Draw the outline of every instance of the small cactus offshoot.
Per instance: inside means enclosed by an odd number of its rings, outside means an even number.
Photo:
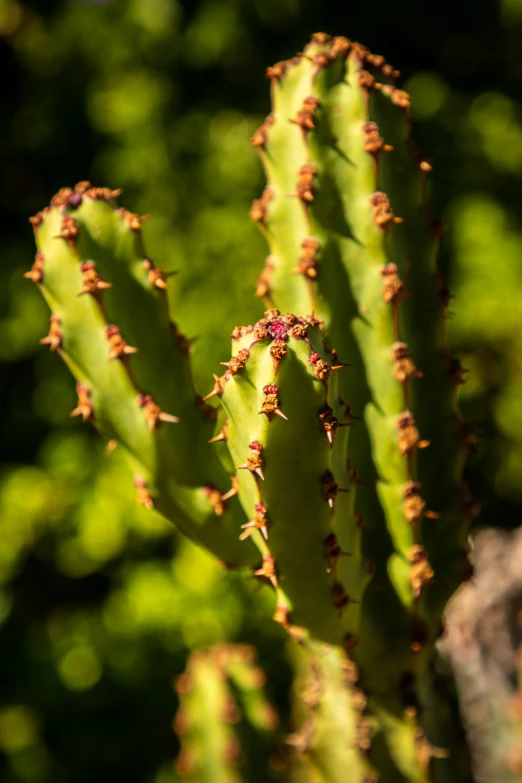
[[[192,384],[189,342],[174,323],[175,305],[167,298],[170,272],[144,250],[142,218],[115,204],[120,192],[83,183],[62,190],[32,219],[38,251],[27,278],[38,286],[51,308],[49,331],[40,341],[63,358],[77,381],[78,403],[70,415],[95,424],[113,449],[117,445],[129,459],[138,503],[159,512],[229,567],[242,568],[273,593],[273,617],[313,659],[314,694],[290,743],[307,755],[323,781],[465,781],[469,779],[450,707],[436,689],[435,646],[446,601],[467,574],[466,547],[471,503],[462,479],[463,462],[474,441],[456,410],[456,392],[465,372],[445,346],[445,318],[449,294],[435,265],[439,233],[426,202],[426,179],[432,166],[410,141],[409,96],[393,84],[399,73],[382,58],[346,38],[317,34],[298,56],[267,69],[273,99],[270,113],[252,138],[269,181],[249,213],[268,243],[269,253],[259,274],[255,293],[268,307],[263,319],[232,329],[232,352],[201,397]],[[238,755],[216,718],[220,763],[234,767]],[[189,752],[178,761],[178,774],[191,778]],[[348,733],[330,730],[342,709]],[[213,720],[208,712],[190,724]],[[200,666],[215,667],[215,660],[204,658]]]
[[[188,783],[213,783],[218,780],[227,783],[240,783],[245,780],[241,770],[246,760],[241,745],[241,725],[246,721],[260,734],[267,738],[272,735],[279,722],[278,713],[264,694],[265,675],[257,665],[254,649],[246,645],[217,645],[208,649],[194,651],[190,657],[185,672],[176,680],[175,687],[180,703],[174,720],[173,727],[181,742],[181,749],[175,764],[175,769],[180,778]]]

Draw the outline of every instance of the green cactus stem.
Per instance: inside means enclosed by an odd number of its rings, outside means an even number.
[[[345,460],[348,426],[337,392],[337,371],[344,369],[324,349],[317,319],[313,316],[299,317],[273,309],[253,326],[239,327],[234,332],[233,355],[219,384],[222,388],[219,395],[227,416],[227,444],[236,466],[239,497],[249,521],[241,538],[253,538],[262,554],[262,565],[254,573],[275,588],[278,617],[286,625],[298,626],[314,637],[339,645],[359,632],[361,597],[368,578],[360,554],[360,531],[353,512],[354,487]]]
[[[123,449],[132,467],[139,503],[155,509],[174,522],[184,534],[204,546],[229,565],[242,566],[255,563],[258,554],[250,541],[242,544],[237,537],[245,520],[236,498],[223,499],[231,482],[207,443],[212,434],[214,413],[196,394],[192,382],[187,342],[170,320],[166,292],[168,276],[147,257],[142,240],[141,218],[115,206],[116,193],[81,183],[73,190],[61,190],[49,207],[33,219],[38,249],[39,286],[52,311],[49,335],[41,341],[60,354],[77,380],[79,400],[73,414],[93,422],[111,443]]]
[[[465,371],[445,346],[445,313],[449,300],[449,294],[436,267],[436,256],[441,229],[430,213],[426,199],[426,181],[432,167],[424,155],[417,150],[409,138],[410,122],[407,111],[409,102],[406,94],[389,86],[373,90],[369,109],[381,128],[386,128],[386,138],[393,147],[393,154],[382,156],[379,162],[380,183],[404,221],[390,233],[389,260],[395,264],[409,294],[400,301],[401,336],[406,341],[414,361],[422,370],[422,381],[412,384],[410,405],[423,436],[429,440],[430,447],[418,455],[416,470],[418,495],[426,505],[409,522],[418,528],[418,538],[430,555],[430,563],[438,576],[422,595],[423,613],[429,624],[432,636],[439,634],[441,613],[449,598],[467,574],[467,524],[462,472],[471,437],[456,410],[456,390],[464,381]],[[428,518],[425,524],[419,525],[422,518]],[[427,513],[425,509],[434,509],[436,513]]]
[[[412,706],[431,689],[422,685],[433,656],[433,643],[440,632],[443,606],[449,595],[465,577],[467,526],[460,471],[470,441],[456,411],[454,391],[463,374],[444,346],[444,312],[447,294],[437,275],[435,261],[437,238],[425,204],[425,181],[429,164],[411,150],[408,114],[409,96],[393,86],[395,69],[357,43],[318,34],[300,56],[266,71],[272,83],[272,110],[251,141],[260,154],[269,184],[250,213],[269,243],[269,254],[256,291],[269,305],[300,312],[314,311],[324,322],[325,344],[352,366],[339,378],[339,392],[363,420],[355,422],[348,443],[347,456],[361,480],[354,506],[364,525],[363,553],[375,566],[375,578],[365,593],[360,641],[353,653],[360,666],[363,686],[373,697],[373,705],[390,751],[407,778],[423,780],[427,772],[415,762],[404,764],[405,755],[390,728],[395,720],[405,733],[413,760],[414,736],[413,723],[404,719],[404,700]],[[449,766],[442,759],[434,763],[440,774],[448,775]],[[403,685],[418,679],[418,690]]]
[[[298,728],[286,738],[297,771],[303,780],[311,780],[318,783],[344,783],[348,769],[352,780],[375,783],[377,777],[365,755],[371,744],[372,722],[365,714],[367,699],[357,685],[358,679],[357,667],[343,655],[339,648],[315,644],[310,646],[296,646],[292,652],[298,674],[294,686],[294,713]],[[386,771],[392,772],[393,766]]]
[[[244,779],[240,768],[245,761],[241,749],[240,731],[242,720],[246,720],[253,730],[266,737],[271,736],[278,723],[278,715],[264,693],[265,676],[255,662],[255,651],[247,645],[217,645],[207,650],[198,650],[191,655],[185,672],[175,682],[180,704],[174,722],[174,728],[181,741],[181,750],[176,761],[176,772],[186,783],[241,783]]]
[[[41,341],[63,357],[77,380],[78,404],[71,414],[92,422],[129,457],[139,502],[160,512],[231,567],[244,566],[273,592],[273,616],[312,657],[311,672],[315,699],[294,739],[304,742],[311,781],[369,781],[465,783],[469,777],[452,706],[435,673],[437,639],[447,598],[467,576],[466,539],[473,505],[462,482],[463,461],[473,440],[457,412],[457,391],[465,372],[445,346],[445,313],[450,296],[435,268],[439,229],[426,207],[426,179],[431,166],[410,142],[409,95],[393,86],[397,72],[383,58],[348,40],[318,33],[299,56],[268,69],[272,87],[272,111],[252,138],[267,174],[267,186],[249,211],[270,246],[255,292],[270,308],[256,324],[233,329],[232,354],[207,397],[198,398],[192,382],[188,343],[171,320],[167,274],[147,255],[142,241],[142,218],[116,206],[118,192],[83,184],[59,192],[49,207],[33,219],[38,252],[28,277],[39,286],[52,310],[49,334]],[[214,658],[202,656],[192,697],[205,718],[189,720],[197,747],[208,746],[213,768],[181,761],[181,771],[197,780],[238,781],[232,737],[217,706],[225,701],[228,676],[241,691],[242,666],[219,671]],[[222,403],[219,414],[206,400]]]

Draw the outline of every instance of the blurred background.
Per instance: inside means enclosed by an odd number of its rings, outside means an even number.
[[[440,258],[454,294],[449,340],[470,372],[461,393],[462,408],[479,441],[467,467],[467,480],[483,508],[477,524],[513,529],[522,517],[522,0],[440,0],[436,3],[394,0],[354,4],[307,0],[0,0],[0,44],[2,115],[0,126],[0,433],[0,778],[3,783],[58,783],[124,780],[128,783],[175,783],[178,742],[171,728],[178,700],[171,683],[183,670],[191,648],[233,640],[255,644],[280,716],[280,736],[291,730],[288,713],[291,664],[285,641],[255,585],[223,573],[206,554],[179,539],[170,525],[152,513],[135,507],[134,488],[117,452],[108,458],[96,433],[68,416],[75,403],[74,383],[57,356],[38,345],[48,328],[48,310],[35,288],[23,275],[33,263],[34,243],[28,217],[43,207],[58,188],[85,179],[125,191],[121,202],[134,212],[153,214],[144,231],[150,255],[164,268],[181,270],[173,283],[179,299],[178,323],[189,336],[198,338],[194,358],[199,391],[210,390],[208,369],[228,355],[229,331],[252,316],[252,291],[265,254],[264,243],[247,217],[250,203],[263,187],[263,173],[248,138],[270,109],[265,67],[298,51],[316,30],[358,39],[402,71],[401,83],[413,96],[414,137],[433,159],[432,203],[447,225]],[[261,748],[247,781],[278,780],[277,766]],[[221,265],[238,272],[224,281]]]

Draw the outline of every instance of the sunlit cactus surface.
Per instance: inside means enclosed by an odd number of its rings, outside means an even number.
[[[308,657],[308,684],[302,702],[302,726],[287,737],[296,764],[295,781],[469,781],[466,751],[452,701],[437,679],[435,646],[445,603],[468,574],[466,541],[474,503],[462,481],[463,463],[473,440],[457,410],[456,396],[464,371],[445,345],[445,319],[450,295],[436,265],[441,229],[426,200],[431,164],[410,139],[409,96],[393,83],[400,74],[382,58],[346,38],[317,34],[298,56],[267,69],[273,108],[252,137],[268,181],[249,213],[268,243],[266,260],[260,260],[256,296],[266,304],[265,316],[243,325],[215,323],[215,330],[231,329],[231,354],[208,370],[208,388],[195,390],[191,370],[192,344],[176,325],[176,298],[170,287],[169,258],[150,259],[144,244],[143,218],[118,205],[120,192],[83,183],[62,190],[32,219],[38,251],[28,277],[39,287],[51,310],[49,333],[40,341],[63,358],[77,382],[78,404],[71,414],[97,426],[109,452],[117,447],[128,459],[138,503],[165,515],[188,537],[214,554],[227,569],[243,569],[273,593],[273,616]],[[224,665],[213,656],[192,663],[194,687],[180,716],[202,709],[186,725],[187,745],[211,743],[219,778],[200,771],[193,751],[185,750],[177,768],[193,780],[239,780],[234,732],[222,725],[219,710],[201,707],[213,687],[227,705]],[[222,262],[222,276],[242,273]],[[201,668],[212,672],[198,686]]]

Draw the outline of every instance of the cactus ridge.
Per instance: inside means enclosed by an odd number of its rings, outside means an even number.
[[[270,304],[300,312],[314,309],[325,324],[325,341],[364,375],[354,385],[346,374],[339,382],[340,391],[365,418],[351,434],[347,455],[367,481],[357,494],[356,506],[374,535],[367,534],[367,552],[379,569],[381,582],[389,577],[400,603],[414,622],[421,616],[436,636],[440,622],[440,598],[435,613],[423,595],[434,574],[429,560],[443,529],[452,526],[456,560],[462,562],[466,524],[462,523],[459,470],[462,466],[462,451],[456,445],[454,396],[448,405],[451,384],[443,364],[443,324],[436,290],[435,241],[426,213],[425,188],[429,163],[411,152],[409,140],[408,95],[391,84],[396,72],[362,47],[343,39],[325,40],[314,37],[303,55],[268,73],[272,80],[272,112],[251,140],[259,152],[268,178],[261,227],[271,250],[257,289]],[[423,467],[446,453],[458,454],[452,470],[445,466],[449,517],[424,534],[423,518],[440,518],[441,511],[425,512],[424,492],[432,503],[441,502],[432,490],[433,473]],[[432,460],[417,457],[418,451],[432,443]],[[426,329],[419,329],[420,312],[432,343],[426,347]],[[406,290],[404,280],[415,281],[415,296]],[[444,597],[457,586],[444,579]],[[417,285],[424,292],[417,299]]]
[[[296,698],[295,711],[299,727],[286,738],[297,763],[304,766],[311,780],[329,781],[333,783],[343,783],[346,779],[346,771],[350,770],[353,779],[373,783],[377,781],[366,754],[371,745],[372,721],[365,714],[368,699],[358,686],[358,668],[336,648],[313,645],[311,653],[305,654],[302,650],[295,653],[298,660],[298,675],[294,689]]]
[[[233,355],[221,380],[219,396],[226,413],[226,435],[228,448],[236,465],[239,497],[249,521],[243,527],[241,539],[252,538],[261,552],[262,562],[254,574],[276,589],[277,616],[284,625],[301,626],[312,636],[342,645],[345,635],[357,634],[359,629],[359,604],[368,578],[361,558],[360,528],[355,524],[353,510],[354,484],[344,458],[349,424],[337,393],[337,370],[343,369],[334,356],[324,349],[317,316],[301,317],[272,308],[254,325],[236,328],[233,333]]]
[[[409,96],[392,83],[397,73],[356,43],[314,36],[302,55],[267,72],[272,82],[272,111],[253,138],[267,176],[261,219],[256,220],[270,247],[256,293],[271,305],[297,312],[314,311],[324,323],[324,342],[352,366],[352,372],[339,376],[339,392],[362,418],[350,433],[346,455],[362,480],[355,499],[355,513],[364,526],[363,551],[376,575],[365,593],[360,641],[354,651],[365,688],[380,699],[372,705],[389,739],[390,715],[403,714],[399,703],[392,704],[387,695],[406,678],[422,679],[441,626],[442,610],[449,596],[466,576],[466,541],[469,525],[461,474],[470,439],[457,414],[455,389],[464,377],[445,347],[445,310],[449,295],[435,267],[439,235],[426,203],[426,184],[431,165],[410,141]],[[414,738],[407,720],[398,722],[411,750]],[[407,771],[423,780],[425,771]]]
[[[167,296],[168,276],[146,256],[141,229],[143,219],[115,205],[113,192],[79,183],[74,190],[64,189],[53,198],[51,205],[33,220],[38,248],[36,276],[31,269],[31,277],[40,287],[52,310],[49,334],[41,341],[59,352],[77,380],[78,404],[71,414],[93,422],[113,446],[118,443],[128,456],[135,478],[138,503],[157,510],[175,522],[186,535],[207,547],[228,564],[245,566],[256,561],[256,551],[249,541],[241,547],[236,535],[245,521],[239,504],[233,498],[222,498],[229,486],[229,478],[207,444],[212,432],[214,412],[206,408],[194,390],[186,342],[170,319]]]

